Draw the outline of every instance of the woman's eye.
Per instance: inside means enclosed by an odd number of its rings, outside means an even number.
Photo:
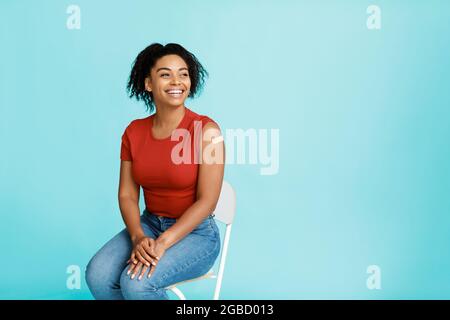
[[[165,74],[161,74],[161,77],[170,76],[170,74],[164,73]],[[190,75],[187,73],[184,74],[181,74],[181,75],[186,77]]]

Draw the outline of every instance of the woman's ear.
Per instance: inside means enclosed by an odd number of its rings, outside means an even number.
[[[150,92],[152,91],[151,84],[151,80],[150,76],[149,76],[145,78],[145,89]]]

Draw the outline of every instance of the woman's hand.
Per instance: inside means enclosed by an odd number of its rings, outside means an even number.
[[[147,270],[151,267],[151,269],[148,275],[148,279],[152,275],[156,266],[158,262],[164,254],[166,249],[164,245],[159,241],[153,239],[149,237],[144,236],[137,239],[133,242],[133,248],[130,259],[126,262],[130,264],[130,267],[127,273],[133,280],[139,273],[138,279],[141,280]]]
[[[146,271],[151,265],[155,266],[158,258],[160,258],[156,254],[153,249],[153,244],[155,240],[144,235],[132,240],[133,246],[130,259],[126,262],[131,265],[127,273],[129,276],[130,272],[132,280],[136,275],[137,272],[141,271],[141,270],[144,265]]]

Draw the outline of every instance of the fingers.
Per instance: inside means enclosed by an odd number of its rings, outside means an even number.
[[[155,265],[156,264],[155,257],[156,259],[156,255],[154,251],[153,246],[151,246],[147,243],[144,243],[143,246],[144,253],[140,252],[151,264]]]
[[[133,265],[132,266],[131,275],[131,279],[134,279],[144,265],[140,262],[137,263],[139,264]],[[130,270],[129,271],[130,273]]]
[[[154,239],[150,238],[149,240],[150,246],[150,254],[158,260],[160,260],[160,258],[156,253],[155,249],[156,245],[156,241]]]
[[[157,264],[157,263],[151,266],[147,266],[143,264],[140,260],[137,264],[130,264],[130,266],[127,272],[127,275],[130,275],[130,278],[133,279],[135,278],[138,273],[139,275],[137,280],[141,280],[147,271],[148,270],[150,269],[147,278],[150,278],[154,271]],[[126,262],[128,263],[131,261],[129,260]]]
[[[148,278],[150,278],[153,273],[156,266],[161,258],[155,253],[158,252],[163,254],[165,250],[159,250],[157,246],[157,242],[152,238],[148,237],[148,238],[142,240],[136,245],[132,251],[130,259],[126,263],[131,265],[130,266],[127,272],[131,279],[134,279],[136,276],[140,281],[148,270]]]
[[[134,250],[133,250],[131,254],[131,256],[129,260],[127,262],[128,264],[131,260],[133,263],[133,264],[137,264],[138,262],[136,258]]]
[[[150,277],[153,272],[155,268],[155,266],[148,267],[140,262],[137,262],[139,263],[135,265],[133,264],[132,263],[127,273],[127,275],[130,275],[130,278],[133,279],[138,275],[137,279],[140,280],[144,277],[145,273],[150,269],[148,276],[149,279]]]
[[[156,260],[148,254],[148,251],[150,251],[150,249],[149,247],[147,248],[144,247],[139,250],[139,252],[145,260],[149,262],[149,263],[154,265],[155,264],[154,260]],[[148,264],[147,266],[149,266]]]
[[[127,272],[127,275],[131,275],[129,274],[132,273],[136,267],[138,265],[136,264],[132,264],[134,263],[130,264],[129,268]]]
[[[149,266],[150,264],[150,262],[146,259],[143,257],[141,253],[142,249],[137,249],[135,252],[137,259],[138,257],[139,262],[143,264],[144,265]]]
[[[147,278],[150,278],[154,271],[157,265],[157,262],[150,270],[147,276]]]
[[[134,279],[136,276],[138,280],[141,280],[144,276],[146,272],[150,269],[152,274],[157,263],[153,262],[151,266],[147,261],[143,264],[140,259],[141,258],[137,258],[140,260],[135,264],[131,263],[126,275],[130,275],[130,279]],[[140,257],[139,251],[136,251],[136,257]],[[131,262],[130,258],[127,263]]]
[[[145,272],[150,268],[144,265],[142,269],[138,278],[138,280],[141,280],[143,277],[145,273]]]

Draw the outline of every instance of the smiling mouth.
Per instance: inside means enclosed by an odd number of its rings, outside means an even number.
[[[179,89],[169,89],[171,90],[166,90],[165,92],[172,97],[176,97],[175,98],[181,97],[185,90]]]

